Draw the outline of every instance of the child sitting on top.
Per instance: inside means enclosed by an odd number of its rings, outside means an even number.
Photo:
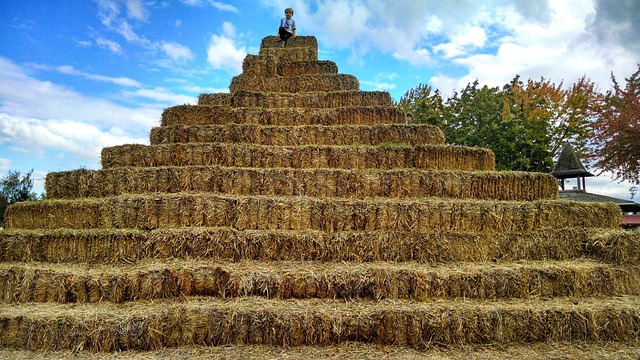
[[[286,8],[285,11],[285,18],[281,19],[279,30],[279,35],[280,37],[278,41],[281,42],[283,47],[286,46],[287,40],[291,37],[296,37],[296,29],[295,22],[292,18],[294,12],[292,8]]]

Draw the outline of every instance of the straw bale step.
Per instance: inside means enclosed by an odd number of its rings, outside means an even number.
[[[438,127],[424,124],[416,125],[389,124],[377,125],[330,125],[274,126],[250,124],[228,124],[226,125],[172,125],[152,128],[150,132],[150,141],[151,145],[171,143],[215,142],[224,143],[241,143],[280,146],[325,145],[351,145],[355,144],[368,145],[396,144],[417,145],[444,145],[444,135]]]
[[[256,107],[242,108],[236,108],[225,106],[180,105],[168,108],[162,113],[161,126],[180,125],[209,125],[242,124],[276,125],[283,126],[318,125],[370,125],[393,124],[404,124],[404,115],[403,111],[393,106],[345,107],[324,109],[318,108],[271,108],[273,109]]]
[[[178,143],[174,144],[147,145],[131,144],[102,148],[101,162],[104,169],[123,167],[197,166],[251,167],[258,168],[329,168],[352,169],[400,169],[407,168],[472,171],[477,170],[495,170],[495,160],[493,152],[487,149],[460,146],[438,145],[410,146],[404,145],[382,145],[378,146],[360,145],[347,146],[313,145],[292,147],[246,144],[208,143]]]
[[[260,49],[258,57],[263,58],[273,58],[277,63],[290,62],[309,62],[318,61],[318,50],[314,48],[294,47],[290,47],[286,47],[266,48]]]
[[[267,51],[268,54],[258,56],[254,55],[247,55],[243,62],[243,75],[250,78],[257,77],[268,77],[279,76],[292,77],[304,75],[313,75],[338,74],[338,68],[335,62],[325,60],[321,61],[317,59],[317,52],[309,49],[283,49],[276,52],[271,51]]]
[[[640,266],[619,267],[590,261],[554,262],[550,261],[491,264],[483,263],[462,263],[436,266],[409,262],[402,263],[268,262],[244,261],[240,262],[182,261],[146,261],[133,265],[81,265],[36,263],[0,263],[0,303],[49,302],[122,302],[138,300],[148,300],[186,296],[209,296],[227,298],[254,296],[284,299],[298,298],[361,299],[380,299],[426,301],[457,298],[476,299],[538,298],[568,296],[582,297],[593,296],[614,296],[640,294]]]
[[[407,301],[366,301],[346,302],[342,300],[275,300],[259,298],[239,298],[231,300],[192,297],[182,300],[147,301],[119,304],[108,303],[86,304],[31,303],[0,307],[0,347],[31,350],[81,350],[107,352],[126,350],[146,350],[193,345],[256,344],[287,346],[340,344],[350,341],[426,349],[435,345],[496,344],[571,341],[637,341],[640,336],[640,299],[637,295],[601,298],[558,298],[539,300],[480,301],[476,300],[442,300],[418,303]]]
[[[342,232],[267,230],[237,230],[229,228],[190,227],[186,228],[167,228],[148,231],[111,229],[103,230],[58,230],[18,231],[6,230],[0,232],[0,260],[5,262],[26,261],[75,263],[79,262],[95,264],[126,263],[152,259],[190,259],[235,261],[248,260],[271,261],[331,261],[335,262],[390,261],[413,261],[425,263],[473,262],[509,262],[527,260],[570,260],[584,257],[612,264],[640,264],[640,235],[629,231],[579,228],[551,228],[502,233],[443,231],[405,233],[396,231],[352,231]]]
[[[319,45],[315,36],[299,36],[290,38],[287,42],[287,48],[291,49],[294,48],[308,48],[317,49]],[[272,48],[279,49],[282,47],[279,40],[279,36],[265,36],[261,41],[260,49],[267,49]]]
[[[276,67],[277,75],[287,77],[294,77],[308,75],[338,74],[338,68],[336,63],[332,61],[323,60],[321,61],[308,61],[286,62],[279,62]]]
[[[127,195],[105,198],[90,198],[78,200],[51,200],[17,203],[7,209],[5,220],[7,229],[56,229],[61,228],[80,229],[119,228],[153,229],[158,228],[200,226],[210,227],[227,226],[241,230],[253,229],[258,230],[389,231],[409,232],[450,231],[473,231],[493,233],[516,231],[528,231],[541,227],[569,227],[618,228],[621,220],[620,208],[614,203],[587,203],[558,200],[523,202],[503,201],[431,199],[365,199],[361,200],[334,198],[242,196],[224,196],[207,193],[184,193],[170,194],[159,193],[143,195]]]
[[[207,106],[222,106],[231,107],[233,100],[233,94],[227,92],[223,93],[214,93],[200,94],[198,100],[198,105]]]
[[[355,76],[348,74],[328,74],[289,76],[253,76],[249,74],[241,74],[233,78],[229,87],[231,93],[238,91],[253,91],[266,92],[287,93],[310,92],[325,92],[338,91],[359,90],[359,81]]]
[[[465,172],[406,169],[396,170],[360,169],[352,170],[336,169],[246,168],[212,167],[200,166],[196,167],[158,167],[150,168],[128,167],[99,170],[78,170],[48,173],[46,179],[46,193],[48,199],[115,196],[125,194],[141,194],[153,192],[168,193],[190,191],[198,191],[222,194],[279,196],[345,197],[356,198],[379,197],[401,198],[422,197],[523,201],[545,199],[556,199],[558,194],[556,178],[549,174],[524,172]]]
[[[53,358],[63,360],[111,360],[134,359],[138,360],[175,359],[206,359],[217,360],[240,359],[252,360],[277,359],[340,360],[402,359],[411,360],[421,359],[454,360],[464,359],[469,360],[506,360],[516,359],[539,360],[562,359],[600,360],[605,359],[626,360],[640,358],[640,341],[618,342],[590,341],[567,342],[523,343],[505,344],[498,345],[466,344],[462,346],[438,346],[434,344],[425,344],[426,349],[416,349],[404,346],[382,345],[366,343],[346,342],[339,345],[315,346],[289,346],[283,347],[272,345],[238,345],[206,346],[200,345],[169,348],[152,351],[134,351],[106,353],[97,354],[89,351],[54,351],[48,352],[7,349],[0,349],[0,358],[32,360],[47,360]]]
[[[286,94],[280,93],[245,91],[238,91],[232,94],[228,93],[218,94],[201,94],[198,99],[198,105],[210,106],[213,105],[228,105],[234,107],[288,108],[327,108],[352,107],[392,106],[393,104],[390,93],[381,91],[348,91],[326,92],[313,92]]]

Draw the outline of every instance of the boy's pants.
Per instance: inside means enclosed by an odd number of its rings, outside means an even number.
[[[279,30],[280,40],[286,42],[293,34],[289,32],[282,27],[280,27]]]

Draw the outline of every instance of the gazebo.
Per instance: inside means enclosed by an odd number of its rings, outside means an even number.
[[[570,143],[564,144],[554,170],[550,173],[556,177],[562,190],[565,190],[565,179],[577,178],[577,190],[585,191],[585,177],[593,177],[594,175],[587,171],[581,162]]]

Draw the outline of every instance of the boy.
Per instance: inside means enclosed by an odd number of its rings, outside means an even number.
[[[282,18],[280,23],[279,32],[280,39],[277,41],[282,42],[282,46],[285,47],[288,39],[296,36],[296,29],[295,22],[292,18],[294,12],[292,8],[286,8],[285,11],[285,18]]]

